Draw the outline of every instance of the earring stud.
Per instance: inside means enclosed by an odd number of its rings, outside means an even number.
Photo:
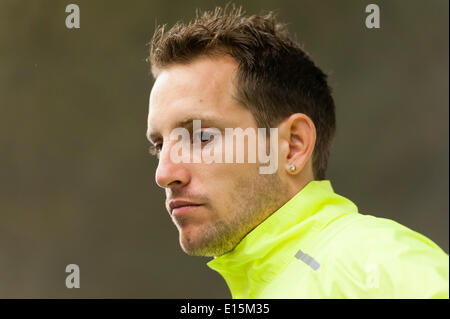
[[[291,172],[295,171],[296,168],[295,165],[290,165],[289,169]]]

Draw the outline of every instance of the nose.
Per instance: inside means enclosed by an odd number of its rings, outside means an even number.
[[[190,178],[190,174],[188,169],[186,165],[188,163],[179,162],[181,163],[175,163],[171,160],[170,155],[170,147],[169,143],[165,143],[162,148],[159,155],[159,161],[157,169],[156,168],[155,179],[156,183],[162,188],[169,188],[178,187],[184,185],[188,183]]]

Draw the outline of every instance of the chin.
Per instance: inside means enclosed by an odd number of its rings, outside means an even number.
[[[182,250],[187,254],[191,256],[201,256],[212,257],[217,255],[218,251],[212,247],[212,242],[209,238],[205,238],[205,232],[201,233],[197,230],[198,231],[185,232],[184,230],[180,230],[180,236],[179,240]]]
[[[180,229],[180,237],[179,239],[180,245],[183,251],[187,254],[191,256],[204,256],[203,253],[204,253],[202,247],[203,249],[204,244],[199,242],[198,236],[196,236],[195,232],[189,232],[183,229]]]
[[[207,257],[210,256],[214,256],[214,254],[212,254],[205,250],[191,245],[186,245],[185,243],[181,242],[180,241],[180,245],[182,249],[184,252],[185,253],[190,256],[203,256]]]
[[[223,221],[212,223],[204,222],[199,224],[189,223],[188,224],[185,219],[185,224],[177,223],[177,227],[179,232],[179,242],[182,249],[186,254],[193,256],[201,256],[212,257],[219,256],[233,249],[235,245],[232,244],[236,241],[231,240],[235,237],[230,235],[226,225]]]

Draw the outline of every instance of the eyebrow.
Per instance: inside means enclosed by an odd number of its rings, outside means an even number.
[[[178,128],[192,128],[194,119],[195,120],[201,120],[201,128],[206,127],[204,128],[211,127],[220,127],[225,124],[219,119],[215,117],[208,117],[204,115],[200,115],[202,116],[190,116],[179,121],[175,123],[175,127]],[[147,136],[148,140],[152,143],[156,143],[158,141],[162,139],[162,137],[160,133],[156,131],[152,132],[148,135]]]

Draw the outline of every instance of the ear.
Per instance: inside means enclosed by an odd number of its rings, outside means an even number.
[[[306,115],[302,113],[294,113],[279,125],[279,134],[281,150],[283,158],[281,159],[287,172],[291,174],[297,174],[304,169],[306,164],[311,156],[313,152],[316,140],[316,129],[312,120]]]

